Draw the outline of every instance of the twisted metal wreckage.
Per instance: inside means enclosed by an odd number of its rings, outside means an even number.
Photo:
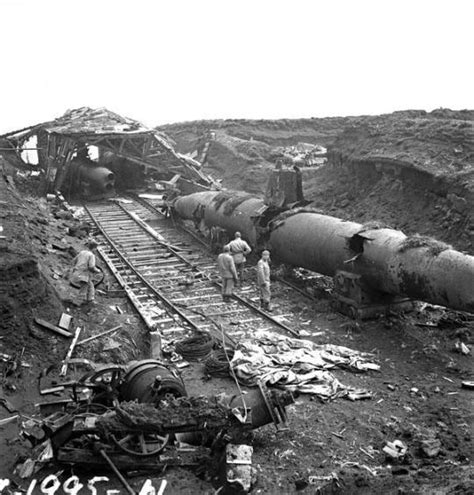
[[[95,164],[85,159],[84,148],[94,144],[112,160],[117,157],[157,173],[167,196],[164,206],[174,215],[184,220],[190,220],[213,240],[220,241],[238,230],[253,246],[270,248],[274,259],[294,267],[301,267],[335,278],[334,301],[336,308],[355,316],[365,317],[395,309],[409,309],[416,299],[464,311],[474,311],[474,257],[461,253],[442,243],[418,236],[408,237],[401,232],[377,223],[360,224],[325,215],[308,208],[302,193],[301,174],[297,168],[289,170],[278,168],[272,172],[265,197],[259,198],[239,191],[220,190],[219,184],[202,172],[198,162],[175,152],[164,137],[138,123],[107,111],[84,108],[68,112],[59,119],[0,136],[1,141],[10,147],[10,163],[20,159],[22,148],[31,136],[37,136],[40,168],[44,177],[45,191],[70,192],[78,177],[103,193],[113,192],[116,175],[101,163]],[[249,488],[251,475],[248,459],[239,465],[232,461],[233,453],[229,443],[245,441],[250,430],[272,422],[280,429],[286,422],[285,406],[294,402],[291,393],[267,389],[262,383],[245,396],[200,398],[188,398],[182,380],[171,367],[158,361],[149,360],[104,369],[64,385],[71,388],[72,398],[58,410],[50,410],[51,405],[43,404],[41,427],[45,434],[36,449],[40,459],[52,458],[67,464],[101,464],[121,469],[154,469],[170,465],[202,465],[203,461],[226,451],[228,465],[227,480],[240,479],[240,487]],[[241,375],[249,370],[247,363],[242,363]]]
[[[29,420],[23,426],[23,435],[35,445],[33,456],[36,460],[22,465],[23,472],[40,468],[46,462],[54,458],[59,464],[88,467],[95,466],[111,467],[118,475],[124,485],[129,485],[118,470],[152,472],[164,469],[169,466],[184,466],[193,467],[212,476],[219,476],[224,464],[224,475],[229,485],[234,484],[242,489],[249,489],[254,475],[249,461],[239,462],[240,451],[235,444],[248,441],[252,430],[273,422],[278,429],[286,428],[286,406],[295,402],[291,392],[270,390],[262,384],[248,394],[231,396],[222,394],[214,397],[188,397],[183,381],[174,367],[156,360],[132,361],[124,366],[108,366],[86,374],[78,380],[62,383],[62,387],[71,389],[71,398],[64,401],[47,402],[40,405],[41,420]],[[245,446],[244,457],[251,456],[251,447]]]

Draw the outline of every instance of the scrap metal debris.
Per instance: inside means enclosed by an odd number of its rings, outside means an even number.
[[[248,492],[255,483],[256,481],[256,470],[252,466],[252,460],[253,448],[248,445],[238,445],[228,444],[226,447],[226,480],[231,487],[238,491]]]
[[[209,471],[213,477],[224,466],[224,487],[247,492],[255,481],[255,471],[251,465],[252,446],[247,445],[252,430],[273,422],[277,428],[286,427],[285,407],[295,401],[291,393],[267,389],[263,384],[249,393],[230,396],[224,394],[208,397],[187,397],[184,385],[171,366],[166,366],[155,360],[144,360],[124,366],[111,366],[86,374],[78,380],[59,384],[64,389],[72,389],[70,400],[47,404],[48,408],[39,407],[45,416],[32,418],[21,422],[22,436],[33,444],[32,456],[16,466],[20,477],[29,477],[53,459],[55,463],[77,466],[109,466],[129,492],[128,484],[120,470],[154,471],[171,466],[192,466]]]
[[[398,440],[394,440],[393,442],[387,442],[387,443],[382,450],[389,457],[393,459],[399,459],[404,457],[407,452],[408,448],[402,441]]]

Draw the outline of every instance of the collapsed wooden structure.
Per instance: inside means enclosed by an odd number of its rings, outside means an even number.
[[[67,175],[73,158],[81,148],[92,145],[98,147],[101,152],[108,151],[116,157],[123,158],[145,168],[146,173],[150,168],[162,174],[165,180],[179,174],[184,181],[188,181],[207,189],[218,186],[212,178],[200,170],[200,163],[191,158],[176,152],[165,136],[153,129],[149,129],[139,122],[119,115],[104,108],[94,109],[83,107],[68,111],[60,118],[8,133],[1,136],[2,142],[7,142],[19,159],[24,144],[33,136],[37,137],[39,167],[44,173],[47,190],[53,191],[60,190]]]

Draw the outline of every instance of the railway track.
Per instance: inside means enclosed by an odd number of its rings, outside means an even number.
[[[216,268],[215,258],[185,232],[175,228],[172,221],[157,213],[155,204],[135,199],[94,204],[87,205],[86,210],[103,238],[99,253],[126,292],[130,300],[150,329],[158,330],[165,340],[178,340],[186,336],[193,330],[211,333],[222,326],[230,337],[239,338],[252,335],[256,328],[298,334],[298,332],[280,321],[283,315],[271,315],[260,310],[254,303],[259,299],[256,287],[250,284],[237,291],[231,303],[223,303]]]
[[[135,200],[137,201],[150,211],[160,216],[165,216],[161,209],[162,202],[161,197],[153,199],[150,194],[150,198],[146,199],[138,196],[134,196]],[[292,289],[292,291],[297,292],[305,298],[314,302],[319,300],[317,298],[310,294],[301,287],[299,287],[292,281],[280,276],[275,276],[276,280],[280,283]],[[175,223],[173,220],[174,227],[185,232],[209,250],[211,246],[202,238],[197,234],[185,226],[181,222]]]

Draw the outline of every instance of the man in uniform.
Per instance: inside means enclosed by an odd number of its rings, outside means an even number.
[[[80,287],[79,295],[80,299],[79,305],[86,304],[94,302],[95,296],[95,291],[93,281],[93,273],[100,273],[100,271],[96,266],[96,259],[93,251],[98,245],[96,241],[92,240],[87,243],[87,249],[81,251],[73,260],[74,265],[70,281],[72,285]]]
[[[227,244],[223,249],[223,252],[218,256],[217,261],[219,273],[221,277],[222,283],[222,294],[224,302],[231,302],[230,296],[232,296],[233,292],[234,285],[238,280],[238,276],[235,265],[234,260],[230,252],[230,248]]]
[[[241,238],[241,232],[235,232],[235,236],[234,240],[229,243],[230,252],[234,260],[235,266],[240,278],[240,284],[243,279],[243,271],[244,265],[246,261],[246,256],[251,253],[251,249],[247,242]]]
[[[268,250],[264,250],[260,259],[257,264],[257,282],[260,292],[260,296],[261,308],[267,311],[271,312],[270,305],[271,292],[270,289],[270,266],[269,268],[270,253]]]

